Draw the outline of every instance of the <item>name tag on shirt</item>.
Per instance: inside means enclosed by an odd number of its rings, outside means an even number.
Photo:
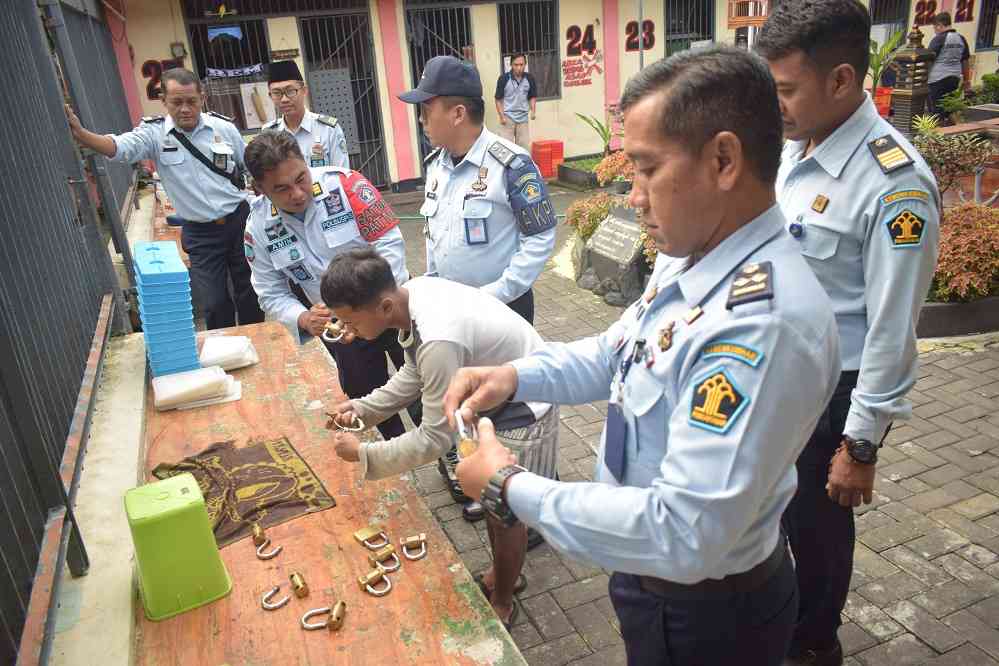
[[[485,219],[477,218],[465,218],[465,231],[466,241],[468,245],[488,244],[488,233]]]

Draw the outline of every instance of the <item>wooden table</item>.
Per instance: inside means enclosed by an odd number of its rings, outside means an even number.
[[[252,439],[287,437],[335,497],[338,506],[267,529],[268,536],[285,550],[274,560],[258,561],[249,538],[229,545],[220,552],[234,584],[229,597],[162,622],[149,622],[136,600],[136,665],[287,666],[337,664],[390,666],[396,664],[525,664],[524,660],[417,492],[412,475],[374,482],[360,480],[356,466],[339,460],[332,451],[323,408],[336,401],[341,392],[325,351],[318,343],[297,347],[281,324],[271,322],[225,330],[229,334],[251,336],[262,362],[231,373],[242,382],[243,398],[237,402],[185,411],[156,412],[152,405],[151,388],[147,397],[145,475],[159,463],[178,461],[217,441],[231,439],[242,445]],[[392,575],[393,589],[387,597],[376,598],[360,590],[356,579],[368,571],[367,551],[352,538],[353,532],[373,521],[383,522],[394,544],[404,535],[427,533],[429,555],[415,563],[404,559],[402,569]],[[343,599],[349,606],[341,631],[303,631],[298,623],[305,611]],[[288,573],[299,570],[311,589],[309,596],[270,613],[260,607],[262,593],[281,582],[281,595],[289,591]]]

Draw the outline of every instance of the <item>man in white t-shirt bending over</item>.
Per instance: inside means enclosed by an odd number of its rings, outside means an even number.
[[[501,301],[479,289],[435,277],[418,277],[398,287],[388,263],[375,251],[358,248],[334,257],[320,283],[323,301],[343,324],[363,339],[375,339],[387,329],[397,328],[406,359],[404,365],[385,385],[365,397],[338,404],[333,410],[337,422],[349,426],[358,415],[369,428],[423,396],[423,421],[418,428],[384,442],[362,442],[350,433],[336,434],[336,452],[343,460],[361,463],[363,478],[376,479],[397,475],[437,459],[455,444],[442,404],[449,382],[460,368],[468,366],[497,366],[528,355],[544,343],[540,336],[530,324]],[[558,406],[536,403],[507,403],[490,415],[500,440],[519,456],[519,464],[544,477],[555,478],[557,460]],[[521,523],[508,527],[488,516],[488,528],[494,563],[478,580],[500,619],[509,627],[519,611],[512,597],[526,585],[521,573],[527,542],[527,530]]]

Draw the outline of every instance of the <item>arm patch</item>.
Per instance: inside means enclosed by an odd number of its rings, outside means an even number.
[[[390,207],[383,199],[378,191],[366,178],[356,171],[352,171],[348,175],[337,172],[347,196],[348,202],[355,215],[359,230],[363,238],[369,243],[377,240],[390,230],[398,225],[398,219]]]
[[[505,168],[506,188],[509,202],[521,233],[525,236],[531,236],[555,228],[557,220],[547,192],[546,185],[532,159],[523,159],[513,160],[511,164]]]

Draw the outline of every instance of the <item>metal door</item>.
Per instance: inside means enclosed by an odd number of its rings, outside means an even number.
[[[411,68],[413,80],[412,85],[416,88],[426,64],[431,58],[441,55],[449,55],[474,61],[474,57],[469,8],[466,4],[444,4],[438,3],[433,6],[426,6],[418,1],[411,0],[407,3],[406,20],[406,34],[410,49]],[[417,122],[421,159],[431,151],[432,147],[422,130],[422,126]]]
[[[312,110],[336,117],[344,129],[352,168],[360,172],[378,187],[387,186],[390,182],[385,152],[385,143],[378,98],[377,73],[372,49],[373,39],[369,16],[365,11],[324,16],[301,18],[299,24]]]

